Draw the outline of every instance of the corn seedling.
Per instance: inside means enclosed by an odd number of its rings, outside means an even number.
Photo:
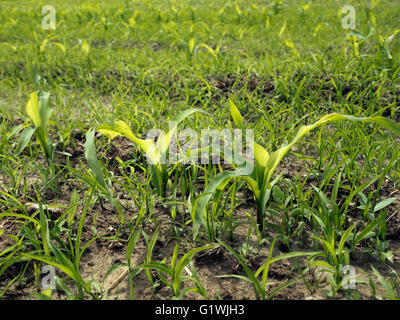
[[[344,115],[336,113],[332,113],[324,116],[314,124],[301,127],[292,141],[288,144],[283,146],[277,150],[270,153],[260,145],[253,141],[251,146],[247,146],[254,150],[254,164],[245,159],[246,163],[246,171],[239,168],[234,171],[224,171],[216,176],[210,181],[203,194],[198,198],[193,211],[194,238],[196,238],[200,227],[204,222],[206,206],[216,190],[221,189],[233,178],[237,177],[244,180],[248,183],[249,189],[253,192],[257,205],[257,222],[262,233],[265,233],[265,218],[266,206],[271,194],[273,187],[279,179],[280,176],[271,181],[273,174],[280,162],[286,154],[301,138],[314,129],[320,126],[323,126],[330,122],[341,120],[346,120],[362,122],[372,122],[391,130],[400,135],[400,125],[392,120],[380,116],[368,117],[357,117],[350,115]],[[234,103],[230,100],[229,102],[231,115],[236,126],[244,130],[245,128],[243,118]],[[254,168],[249,174],[248,172],[249,166]]]
[[[150,165],[150,171],[152,175],[152,182],[158,193],[161,197],[165,197],[167,181],[172,172],[168,170],[166,162],[171,140],[177,129],[178,124],[192,114],[198,112],[206,113],[199,109],[188,109],[180,114],[172,123],[167,133],[161,133],[156,143],[149,139],[144,139],[138,138],[124,121],[119,120],[111,124],[102,124],[97,127],[98,131],[112,139],[118,136],[123,136],[131,140],[140,150],[146,154]]]
[[[54,176],[55,172],[54,155],[55,149],[57,144],[51,142],[48,129],[48,124],[52,111],[50,104],[50,97],[49,93],[43,92],[39,95],[36,93],[32,93],[26,107],[27,114],[33,123],[33,128],[31,125],[25,129],[20,138],[15,151],[16,155],[20,154],[28,144],[34,133],[38,141],[44,154],[50,170],[50,176]]]

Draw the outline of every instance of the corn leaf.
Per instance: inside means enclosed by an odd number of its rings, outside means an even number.
[[[285,19],[284,23],[281,28],[279,33],[279,37],[282,38],[283,34],[285,31],[287,23]]]
[[[247,176],[243,176],[243,177],[248,184],[250,188],[253,192],[256,199],[258,199],[260,196],[260,190],[258,186],[257,181],[253,180],[251,177]]]
[[[60,43],[56,42],[53,42],[52,44],[58,47],[62,50],[63,53],[66,53],[66,49],[65,46]]]
[[[376,123],[384,127],[393,131],[400,136],[400,125],[392,120],[386,118],[381,116],[369,117],[357,117],[350,115],[344,115],[336,113],[332,113],[325,116],[315,123],[311,125],[308,125],[301,127],[292,142],[287,145],[282,147],[271,154],[267,164],[267,169],[265,172],[266,176],[264,184],[267,184],[276,168],[284,156],[290,149],[296,143],[305,135],[315,128],[324,124],[334,121],[343,120],[347,120],[363,122],[369,122]]]
[[[131,234],[128,240],[128,243],[126,251],[126,256],[129,269],[130,268],[132,268],[131,263],[131,259],[134,248],[135,249],[137,241],[140,235],[140,232],[135,232]]]
[[[267,164],[269,159],[269,155],[267,151],[260,145],[254,142],[254,155],[257,165],[259,165],[264,168],[265,168]]]
[[[265,169],[269,159],[269,155],[267,151],[260,145],[254,142],[254,156],[256,163],[256,176],[257,178],[258,188],[262,188]]]
[[[328,241],[316,236],[312,235],[312,237],[321,242],[326,250],[327,251],[329,251],[329,253],[331,256],[335,265],[337,265],[337,259],[338,259],[334,246],[329,242]]]
[[[291,41],[287,39],[286,41],[285,39],[285,45],[291,49],[293,53],[297,56],[299,56],[299,54],[296,48],[294,43]]]
[[[119,120],[112,124],[102,124],[97,127],[97,130],[101,133],[107,136],[112,139],[118,136],[123,136],[129,139],[135,143],[147,156],[150,162],[155,165],[159,163],[160,156],[157,150],[153,141],[149,140],[141,139],[135,136],[132,131],[126,123],[121,120]]]
[[[195,108],[191,108],[181,112],[175,120],[171,122],[172,126],[170,126],[169,131],[167,134],[162,133],[158,139],[157,141],[157,145],[158,153],[161,155],[165,155],[165,154],[169,148],[170,142],[174,133],[175,133],[180,122],[181,122],[194,113],[199,112],[203,113],[208,115],[208,113],[199,109]]]
[[[201,112],[207,114],[206,112],[195,108],[191,108],[181,113],[175,120],[171,122],[170,130],[166,134],[162,132],[158,139],[156,145],[151,139],[141,139],[135,136],[131,129],[124,121],[120,120],[112,124],[102,124],[97,127],[98,131],[112,139],[118,136],[122,136],[126,137],[135,143],[147,156],[151,164],[156,166],[159,165],[162,159],[165,155],[169,147],[171,139],[177,128],[178,124],[192,114],[196,112]]]
[[[200,47],[204,47],[218,62],[218,57],[214,49],[206,44],[202,43],[201,45],[200,43]]]
[[[193,54],[195,42],[194,38],[191,38],[188,43],[188,48],[190,53]]]
[[[43,255],[35,255],[26,253],[22,253],[22,255],[28,258],[35,260],[41,261],[49,265],[53,266],[57,268],[66,274],[71,278],[77,282],[79,283],[83,283],[84,282],[79,273],[73,268],[73,263],[68,260],[64,259],[65,255],[63,255],[57,248],[56,250],[57,254],[55,254],[55,255],[57,259],[60,263],[56,262],[47,256]],[[49,243],[53,250],[55,247],[52,243],[52,242]],[[64,257],[60,260],[57,258],[61,257],[58,255],[62,255]]]
[[[162,263],[158,262],[149,262],[151,263],[146,263],[138,266],[138,268],[151,269],[157,270],[161,272],[171,276],[172,275],[172,271],[171,267]],[[167,283],[169,283],[168,280]]]
[[[333,268],[328,262],[320,260],[315,260],[310,262],[310,266],[326,267],[328,270],[325,271],[334,272],[333,270],[334,270]]]
[[[33,122],[36,128],[41,126],[41,119],[39,109],[39,101],[38,96],[36,93],[32,93],[30,96],[30,98],[27,104],[27,113]]]
[[[234,122],[236,126],[242,129],[243,129],[243,118],[240,113],[236,106],[230,98],[229,100],[230,112]]]
[[[47,92],[42,92],[40,96],[39,97],[39,115],[41,120],[41,124],[38,128],[43,128],[43,133],[45,138],[47,143],[47,128],[48,122],[52,112],[52,110],[50,106],[50,94]]]
[[[29,100],[27,104],[26,110],[28,115],[31,119],[36,129],[34,132],[36,137],[39,142],[48,162],[52,162],[52,157],[54,149],[52,147],[48,142],[47,124],[51,114],[50,101],[50,97],[49,93],[44,92],[38,97],[37,93],[32,93]],[[26,139],[25,141],[21,141],[18,151],[22,151],[23,143],[27,143]],[[25,135],[24,139],[28,138],[29,130],[26,137]]]
[[[89,54],[90,48],[90,47],[85,39],[83,41],[82,39],[81,47],[82,51],[87,55]]]

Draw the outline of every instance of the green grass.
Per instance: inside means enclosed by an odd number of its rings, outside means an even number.
[[[106,278],[119,267],[127,267],[131,298],[136,298],[135,278],[145,274],[148,286],[157,299],[160,287],[169,288],[169,298],[187,298],[186,293],[196,292],[203,298],[219,298],[218,292],[207,292],[194,257],[218,249],[230,254],[244,269],[236,278],[252,283],[257,298],[270,298],[289,285],[304,283],[312,296],[314,284],[305,275],[317,266],[328,275],[324,298],[399,298],[398,236],[386,237],[399,222],[400,146],[395,123],[400,123],[400,35],[397,24],[400,8],[395,1],[186,1],[55,1],[51,2],[56,10],[56,30],[43,30],[41,11],[47,1],[0,1],[0,138],[0,298],[7,298],[22,288],[33,286],[32,298],[55,298],[55,291],[41,290],[40,271],[45,263],[57,268],[57,290],[66,298],[107,298]],[[139,143],[151,129],[165,129],[174,118],[180,121],[178,132],[189,128],[199,133],[205,129],[236,129],[245,118],[245,126],[254,130],[254,141],[277,161],[268,165],[272,175],[261,189],[270,193],[260,200],[249,186],[226,168],[213,163],[148,165],[146,147]],[[110,268],[99,281],[84,277],[82,270],[87,249],[100,242],[121,243],[127,260]],[[360,117],[384,117],[392,120],[390,129],[366,122],[339,121],[321,126],[303,136],[281,161],[278,151],[298,139],[298,128],[313,124],[331,112]],[[26,106],[33,92],[50,94],[51,115],[46,125],[36,133]],[[356,254],[368,254],[368,263],[357,267],[358,275],[366,273],[367,291],[342,289],[343,266],[356,264]],[[267,281],[270,264],[286,257],[295,271],[293,280],[269,291]],[[132,131],[134,144],[123,137],[112,139],[97,133],[112,126],[122,119]],[[343,30],[339,11],[347,3],[356,8],[356,30]],[[162,256],[151,256],[159,231],[165,243],[173,242],[173,250]],[[98,233],[96,221],[103,214],[114,221],[112,231]],[[254,267],[249,258],[267,252],[263,269]],[[137,242],[144,245],[147,258],[134,263],[131,257],[140,247]],[[283,255],[276,254],[277,247],[290,251]],[[265,153],[260,151],[257,162],[264,162]],[[231,117],[233,103],[238,109]],[[159,146],[164,153],[168,143]],[[297,258],[306,251],[308,258]],[[119,130],[118,135],[132,137]]]

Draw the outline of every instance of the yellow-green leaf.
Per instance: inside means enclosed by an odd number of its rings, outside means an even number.
[[[267,16],[265,26],[266,30],[268,30],[270,26],[270,20],[269,16]]]
[[[131,17],[129,20],[129,25],[130,27],[134,27],[136,25],[136,21],[134,17]]]
[[[323,26],[322,23],[319,23],[314,30],[314,32],[313,36],[315,37],[319,31],[322,27]]]
[[[286,28],[287,22],[286,24],[286,20],[285,20],[283,25],[279,33],[279,37],[281,38]]]
[[[230,111],[231,115],[236,126],[240,128],[243,128],[243,118],[240,113],[236,106],[231,99],[229,99]]]
[[[0,42],[0,45],[4,45],[10,48],[14,51],[18,50],[16,49],[18,48],[6,42],[2,42],[1,44]]]
[[[370,16],[370,20],[373,26],[376,27],[376,19],[374,14],[370,11],[369,12]]]
[[[83,52],[87,55],[89,54],[90,47],[89,46],[85,39],[83,40],[82,41],[81,48]]]
[[[45,296],[49,298],[51,298],[52,294],[52,289],[50,288],[48,289],[42,290],[41,293]]]
[[[112,139],[119,135],[127,138],[134,142],[141,150],[145,152],[149,159],[151,164],[155,165],[159,163],[160,156],[157,150],[153,141],[149,140],[141,139],[135,136],[129,126],[122,120],[118,120],[113,124],[103,124],[98,126],[97,129],[99,132],[107,136]]]
[[[320,260],[310,261],[310,266],[326,267],[329,270],[333,270],[333,268],[330,264],[325,261]]]
[[[217,61],[218,59],[218,57],[214,49],[206,44],[202,43],[201,45],[200,43],[200,47],[204,47]]]
[[[291,49],[293,53],[297,56],[299,56],[299,54],[296,48],[294,43],[291,41],[287,39],[286,41],[285,39],[285,45]]]
[[[236,4],[235,9],[239,16],[242,15],[242,12],[239,6],[237,5]]]
[[[243,176],[243,177],[248,184],[250,188],[253,192],[256,199],[258,199],[260,196],[260,190],[259,190],[257,182],[248,176]]]
[[[188,43],[188,48],[190,53],[193,54],[195,42],[194,38],[191,38]]]
[[[41,126],[41,119],[40,115],[39,106],[38,96],[35,92],[30,95],[30,99],[27,104],[27,113],[33,122],[36,128]]]
[[[269,155],[267,151],[260,145],[254,142],[254,154],[257,165],[259,165],[265,168],[269,159]]]
[[[157,141],[157,143],[156,147],[160,155],[164,155],[168,149],[169,147],[172,136],[174,135],[177,129],[178,124],[192,114],[196,112],[201,112],[207,114],[207,113],[199,109],[193,108],[184,111],[180,113],[178,117],[172,122],[170,124],[169,132],[166,133],[162,132]]]
[[[44,39],[40,47],[40,52],[44,52],[47,44],[47,43],[51,40],[46,38],[45,41]]]
[[[265,173],[267,175],[266,180],[264,177],[264,182],[265,186],[269,181],[274,171],[281,160],[285,154],[289,151],[292,146],[296,143],[305,135],[315,128],[319,126],[327,123],[332,121],[343,120],[347,120],[363,122],[369,122],[376,123],[384,127],[393,131],[400,136],[400,125],[392,120],[386,118],[381,116],[369,117],[357,117],[350,115],[345,115],[336,113],[332,113],[324,116],[314,124],[301,127],[295,137],[288,145],[284,146],[272,153],[268,161],[267,166]]]
[[[354,55],[358,56],[359,54],[359,44],[356,36],[353,35],[351,36],[346,37],[348,38],[350,42],[353,47],[353,51]]]
[[[64,53],[66,53],[66,49],[65,46],[60,43],[56,42],[53,42],[52,44],[60,48],[63,52]]]

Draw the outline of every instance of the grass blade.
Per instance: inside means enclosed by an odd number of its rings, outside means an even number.
[[[253,285],[255,293],[258,299],[259,298],[266,294],[265,293],[262,288],[254,273],[253,273],[242,258],[235,250],[225,243],[217,239],[218,242],[224,247],[241,263],[248,278]]]

